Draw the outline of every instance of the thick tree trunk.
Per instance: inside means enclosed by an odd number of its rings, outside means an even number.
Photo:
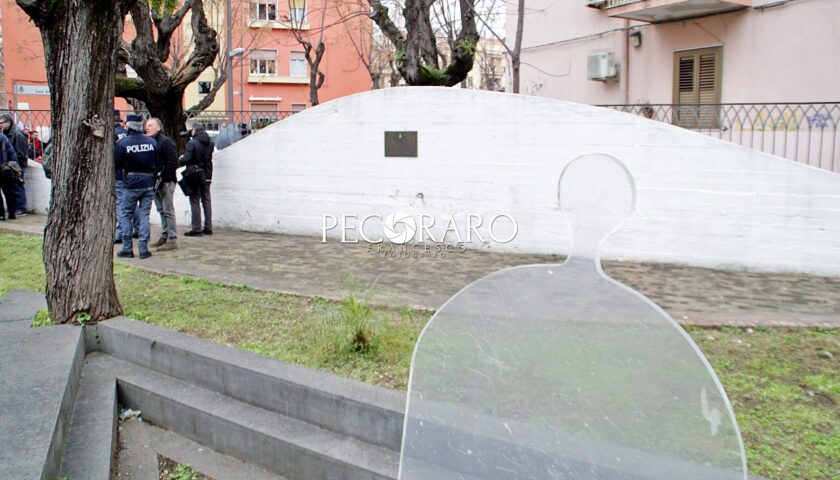
[[[130,11],[136,34],[131,44],[125,46],[129,63],[143,81],[142,85],[147,94],[145,100],[151,114],[161,119],[164,126],[164,133],[176,142],[182,153],[186,143],[177,135],[186,128],[183,106],[184,92],[215,59],[219,51],[216,31],[210,26],[206,14],[203,0],[186,0],[178,10],[159,18],[150,15],[149,0],[138,0]],[[193,47],[186,60],[174,66],[167,63],[169,59],[172,35],[181,24],[187,12],[191,12],[190,21]],[[126,89],[128,82],[123,81],[118,87],[118,95],[134,93]],[[213,95],[221,86],[221,82],[217,81]],[[206,107],[210,103],[199,103],[199,107]]]
[[[398,71],[408,85],[425,86],[454,86],[465,80],[473,65],[475,54],[479,39],[475,21],[475,0],[458,0],[461,28],[453,42],[454,46],[449,63],[441,67],[438,60],[439,54],[434,33],[431,26],[430,11],[433,0],[405,0],[402,10],[405,34],[389,16],[388,8],[379,0],[367,0],[373,11],[369,15],[396,49]]]
[[[179,154],[183,153],[186,142],[179,137],[179,132],[186,130],[186,118],[184,114],[183,101],[184,91],[174,90],[163,96],[154,96],[150,97],[146,104],[151,116],[159,118],[163,124],[164,128],[164,134],[172,139],[177,145]]]
[[[46,293],[51,318],[58,323],[73,322],[81,312],[91,315],[89,321],[98,321],[122,314],[113,278],[113,236],[115,225],[115,212],[112,111],[116,65],[115,55],[119,42],[119,32],[126,2],[109,0],[85,1],[48,1],[17,0],[41,30],[51,94],[54,164],[49,214],[44,236],[44,258],[46,270]]]

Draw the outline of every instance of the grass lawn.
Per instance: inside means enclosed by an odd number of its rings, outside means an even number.
[[[330,302],[317,297],[305,298],[224,286],[186,277],[157,275],[122,265],[115,265],[115,280],[126,316],[271,357],[390,388],[406,389],[412,346],[430,315],[410,309],[369,307],[359,302]],[[823,329],[757,329],[721,328],[687,330],[711,361],[732,402],[744,438],[751,473],[774,479],[840,479],[840,331]],[[0,296],[17,287],[43,291],[40,238],[0,234]],[[372,331],[369,347],[359,340],[355,326],[370,308],[366,329]]]

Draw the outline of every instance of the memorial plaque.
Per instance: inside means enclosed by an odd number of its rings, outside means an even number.
[[[711,366],[689,336],[669,315],[647,298],[607,276],[600,267],[599,246],[633,211],[635,188],[630,172],[617,160],[606,155],[588,155],[572,161],[561,174],[559,202],[572,236],[570,256],[564,264],[527,265],[495,272],[466,287],[439,310],[421,333],[412,361],[399,480],[747,480],[744,448],[732,408]]]
[[[385,131],[385,157],[412,157],[416,158],[418,155],[418,133],[414,131],[389,132]]]

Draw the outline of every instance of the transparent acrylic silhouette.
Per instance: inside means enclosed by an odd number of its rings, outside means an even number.
[[[747,476],[743,446],[731,406],[713,370],[689,336],[661,309],[642,295],[604,275],[597,252],[604,239],[632,213],[635,194],[632,176],[618,160],[606,155],[587,155],[570,162],[560,178],[559,201],[572,233],[571,255],[563,265],[531,265],[499,271],[471,284],[447,302],[429,322],[418,341],[413,358],[399,476],[400,480],[499,479],[744,480]]]

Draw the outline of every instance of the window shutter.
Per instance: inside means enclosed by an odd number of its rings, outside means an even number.
[[[719,113],[719,106],[721,95],[721,73],[722,47],[680,52],[675,53],[674,64],[674,102],[675,106],[674,123],[685,128],[705,129],[720,128]]]
[[[269,60],[276,60],[277,56],[277,50],[251,50],[249,53],[249,57],[252,59]]]

